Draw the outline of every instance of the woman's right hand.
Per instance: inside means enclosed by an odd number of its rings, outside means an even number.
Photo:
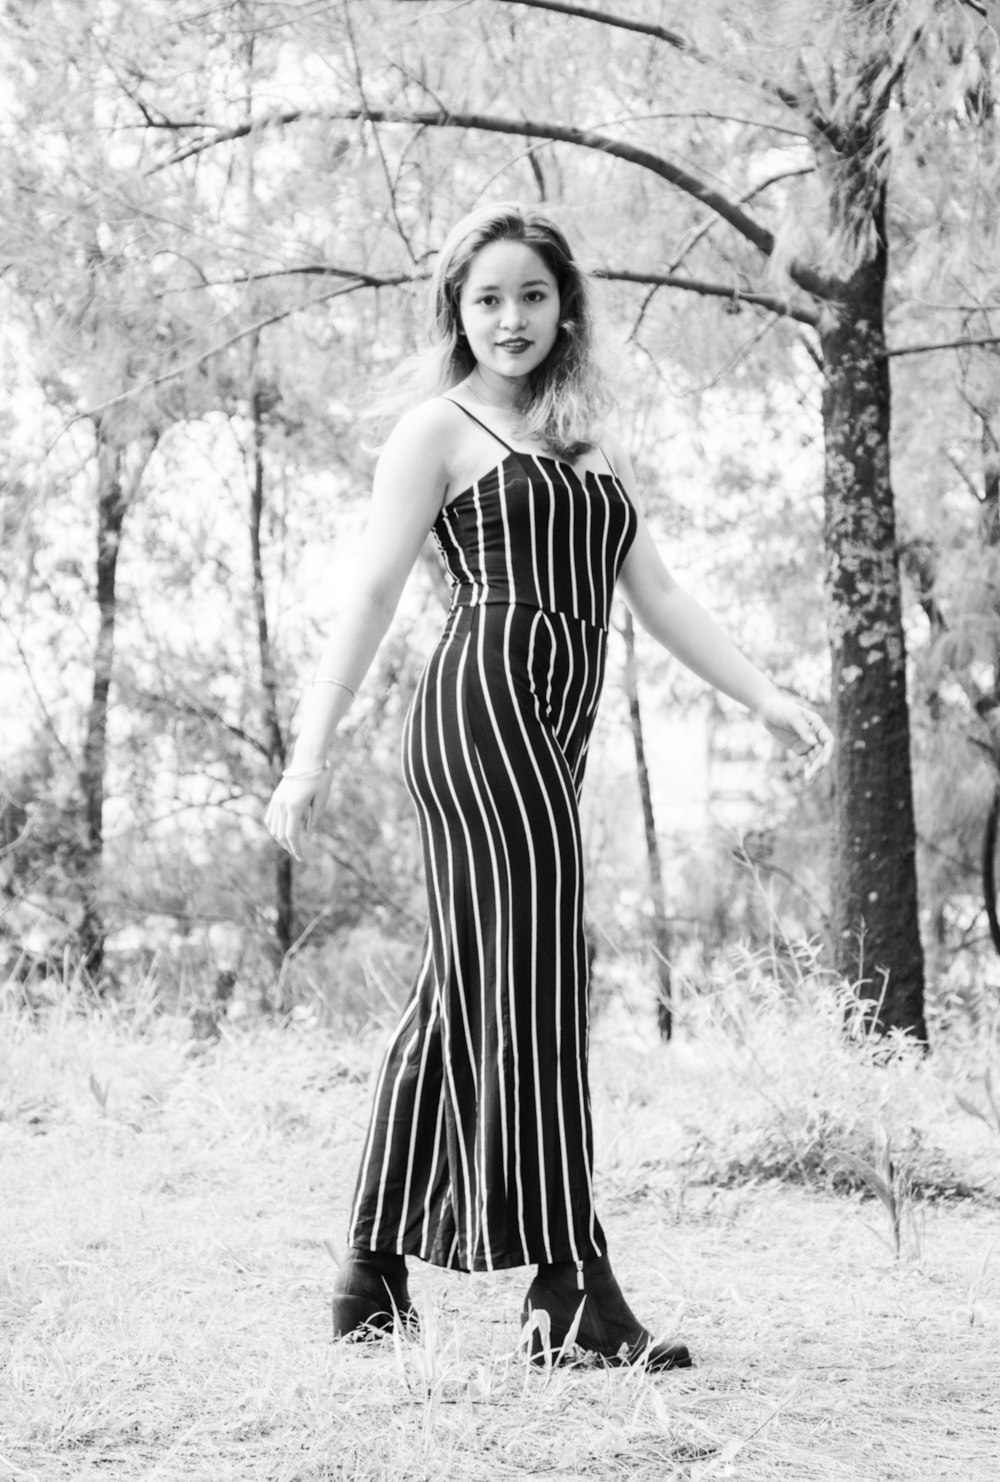
[[[803,759],[805,780],[810,781],[829,761],[834,745],[834,737],[820,716],[812,709],[774,690],[759,706],[755,714],[769,732],[785,746]]]
[[[302,837],[317,821],[326,803],[330,790],[332,775],[327,767],[312,776],[282,778],[272,796],[265,814],[265,825],[278,844],[298,862],[303,862]]]

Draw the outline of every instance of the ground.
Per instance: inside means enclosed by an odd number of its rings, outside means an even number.
[[[770,1478],[801,1482],[994,1482],[1000,1457],[1000,1218],[991,1200],[941,1199],[910,1208],[899,1258],[879,1202],[775,1181],[706,1185],[692,1154],[692,1121],[710,1114],[694,1092],[696,1049],[594,1049],[599,1189],[614,1265],[635,1309],[659,1335],[682,1335],[696,1358],[693,1370],[657,1376],[592,1368],[530,1372],[516,1350],[527,1272],[468,1277],[418,1266],[411,1283],[425,1324],[420,1344],[332,1345],[328,1305],[364,1123],[379,1034],[345,1042],[318,1028],[226,1030],[221,1041],[192,1045],[185,1021],[151,1023],[142,1033],[67,1015],[56,1025],[18,1027],[0,1067],[0,1269],[0,1480],[89,1482],[324,1482],[328,1479],[569,1479]]]

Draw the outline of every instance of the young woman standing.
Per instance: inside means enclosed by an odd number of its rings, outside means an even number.
[[[337,1336],[383,1331],[411,1314],[405,1255],[455,1269],[481,1271],[537,1265],[525,1302],[535,1356],[560,1349],[579,1314],[575,1343],[612,1363],[642,1362],[655,1370],[690,1364],[685,1345],[656,1341],[629,1310],[611,1270],[594,1200],[582,853],[578,807],[590,735],[601,691],[611,604],[616,585],[645,629],[702,678],[754,712],[773,734],[818,767],[829,753],[832,738],[818,715],[782,695],[735,647],[665,569],[637,506],[633,471],[619,440],[599,428],[606,397],[593,354],[592,320],[585,281],[562,232],[541,213],[507,203],[478,210],[457,224],[441,250],[431,292],[431,347],[417,364],[412,407],[393,429],[378,460],[370,515],[347,594],[303,706],[294,756],[266,811],[272,836],[299,860],[303,833],[326,802],[331,741],[392,619],[404,582],[430,530],[453,586],[451,610],[409,709],[402,760],[420,824],[428,889],[429,926],[422,968],[381,1067],[349,1231],[350,1254],[337,1278],[333,1321]]]

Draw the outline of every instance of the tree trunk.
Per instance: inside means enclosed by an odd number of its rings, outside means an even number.
[[[145,434],[127,449],[113,441],[100,419],[95,423],[97,475],[97,532],[96,599],[98,611],[98,633],[94,651],[92,694],[88,709],[79,781],[84,800],[83,913],[78,935],[82,963],[91,979],[97,982],[103,969],[106,928],[101,904],[103,861],[103,814],[107,760],[107,728],[110,692],[115,662],[115,633],[117,613],[117,566],[125,516],[138,491],[145,470],[157,442],[157,432]]]
[[[669,960],[670,938],[664,890],[662,865],[657,835],[645,748],[638,688],[634,627],[631,613],[626,609],[624,628],[626,657],[624,677],[637,770],[637,775],[643,816],[652,917],[652,943],[657,975],[657,1024],[661,1038],[665,1041],[671,1040],[673,1023],[672,988]]]
[[[264,461],[266,397],[259,364],[260,334],[257,330],[248,341],[248,392],[252,431],[252,466],[250,482],[250,532],[253,603],[255,613],[268,758],[273,770],[283,770],[288,746],[280,718],[279,689],[267,613],[261,537],[265,492],[265,466]],[[276,942],[282,961],[287,956],[294,939],[294,877],[292,857],[280,849],[275,860]],[[248,126],[252,123],[255,91],[255,5],[246,0],[240,7],[244,24],[245,115]],[[246,218],[247,240],[254,240],[257,228],[256,169],[256,141],[251,128],[246,138]]]
[[[983,528],[985,545],[993,547],[1000,545],[1000,447],[987,413],[981,412],[981,441],[983,468]],[[1000,955],[1000,918],[997,907],[996,866],[996,851],[1000,810],[1000,783],[995,787],[985,824],[982,851],[982,887],[990,938],[996,952]],[[976,706],[977,711],[989,730],[995,771],[1000,777],[1000,748],[995,718],[1000,701],[1000,653],[994,653],[992,693],[983,696]]]
[[[94,982],[100,977],[104,960],[105,926],[101,902],[103,851],[103,816],[109,698],[114,664],[117,606],[116,571],[127,501],[122,479],[123,450],[111,444],[100,422],[97,426],[97,535],[96,598],[98,610],[98,633],[94,652],[92,693],[88,709],[80,778],[84,801],[84,843],[83,914],[78,934],[83,967]]]
[[[821,334],[825,368],[823,411],[825,442],[825,532],[831,611],[831,645],[838,745],[835,767],[834,939],[837,970],[877,1005],[870,1016],[879,1029],[901,1028],[925,1040],[923,955],[919,929],[906,665],[894,507],[889,465],[890,383],[884,333],[884,294],[887,266],[884,197],[876,213],[877,246],[856,270],[834,320]]]
[[[263,698],[264,722],[269,761],[280,770],[284,766],[286,755],[286,738],[281,724],[276,673],[267,613],[261,537],[265,489],[264,444],[264,396],[258,369],[258,336],[254,335],[250,344],[250,402],[252,433],[252,463],[250,485],[249,529],[251,549],[252,587]],[[276,917],[276,938],[281,957],[286,955],[293,943],[293,860],[284,850],[278,852],[275,865]]]

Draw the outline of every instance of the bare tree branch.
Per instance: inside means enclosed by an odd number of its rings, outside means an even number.
[[[942,342],[926,342],[892,348],[888,348],[885,352],[886,358],[892,358],[949,349],[1000,344],[1000,334],[980,337],[960,338]]]
[[[659,24],[615,16],[593,8],[561,0],[502,0],[502,3],[520,4],[527,7],[550,11],[581,19],[585,19],[658,39],[699,61],[711,63],[711,58],[698,50],[688,38]]]
[[[813,308],[781,296],[745,290],[738,284],[720,284],[672,273],[661,273],[620,269],[596,269],[593,273],[594,278],[681,289],[707,296],[728,299],[736,311],[743,304],[750,304],[813,327],[819,325],[820,313]]]
[[[405,921],[414,926],[421,926],[422,920],[387,892],[381,880],[358,865],[356,857],[357,852],[352,839],[350,842],[350,853],[346,854],[333,845],[341,841],[340,836],[333,833],[328,834],[321,830],[316,836],[317,840],[335,863],[353,875],[388,907]]]
[[[776,99],[790,110],[802,116],[814,131],[839,151],[842,140],[839,132],[818,106],[818,101],[810,89],[808,97],[765,79],[756,79],[700,50],[686,36],[654,23],[615,16],[600,10],[562,0],[500,0],[500,4],[516,4],[587,20],[649,36],[663,42],[694,61],[723,72]],[[415,0],[404,0],[405,4]]]
[[[36,702],[50,734],[65,760],[75,768],[76,760],[63,740],[55,719],[48,707],[36,680],[35,671],[21,641],[10,620],[5,614],[0,613],[0,621],[7,629],[14,644],[23,669],[24,675],[34,695]]]
[[[375,145],[386,186],[391,214],[397,234],[404,245],[412,263],[416,266],[418,260],[399,214],[396,192],[397,178],[393,177],[378,131],[373,131]],[[366,112],[369,108],[363,69],[358,51],[352,14],[349,0],[343,0],[343,12],[351,56],[352,68],[358,93]]]
[[[291,109],[278,111],[254,121],[217,130],[211,138],[192,142],[146,173],[153,173],[225,143],[244,137],[249,131],[283,126],[306,119],[337,119],[410,124],[422,127],[449,127],[552,140],[607,154],[647,170],[704,204],[768,258],[775,246],[775,235],[728,197],[706,181],[655,153],[594,131],[537,120],[518,120],[477,113],[351,108],[340,111]],[[806,265],[792,261],[787,268],[788,276],[803,290],[823,300],[835,300],[843,293],[841,281],[824,275]]]
[[[409,275],[380,279],[368,274],[358,274],[352,282],[300,304],[296,304],[255,321],[221,342],[204,350],[188,360],[129,388],[104,402],[76,413],[65,422],[53,440],[52,446],[75,422],[95,418],[111,408],[179,377],[252,335],[298,313],[309,310],[337,297],[364,287],[396,286],[411,281]]]
[[[362,287],[394,287],[427,280],[431,275],[425,271],[388,276],[379,276],[362,270],[342,268],[332,264],[320,263],[307,263],[287,267],[237,273],[225,278],[204,278],[196,285],[186,284],[176,287],[167,287],[159,291],[159,296],[190,293],[193,286],[199,288],[230,287],[267,280],[290,277],[325,277],[346,280],[352,289]]]
[[[690,232],[687,239],[668,265],[667,271],[672,272],[676,270],[697,244],[701,240],[718,224],[719,218],[713,213]],[[739,198],[738,205],[743,205],[783,179],[816,172],[815,167],[810,165],[790,168],[776,173],[759,182]]]
[[[193,702],[183,697],[154,692],[140,688],[136,692],[138,698],[159,709],[166,709],[191,718],[213,722],[266,759],[270,760],[266,742],[248,732],[237,724],[226,719],[216,707],[203,701]]]
[[[973,497],[980,505],[984,503],[983,496],[973,477],[958,458],[949,449],[944,449],[944,456],[960,477]]]

